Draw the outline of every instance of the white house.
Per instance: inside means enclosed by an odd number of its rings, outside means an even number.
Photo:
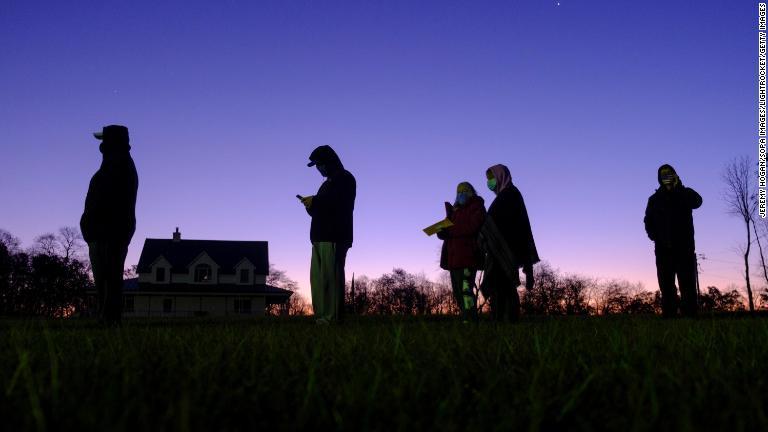
[[[264,315],[267,305],[274,304],[284,307],[293,292],[265,284],[269,272],[268,243],[263,241],[182,240],[177,227],[172,239],[145,239],[137,268],[138,277],[124,281],[124,317],[167,317],[243,315]]]

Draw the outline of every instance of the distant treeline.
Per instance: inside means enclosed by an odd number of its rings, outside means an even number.
[[[70,316],[84,310],[87,290],[92,287],[89,262],[83,255],[84,245],[78,230],[67,227],[59,230],[58,234],[45,234],[36,238],[34,246],[26,251],[21,249],[19,240],[6,231],[0,230],[0,316],[27,316],[60,317]]]
[[[535,266],[535,284],[531,291],[520,288],[522,313],[532,315],[601,315],[616,314],[661,313],[661,300],[659,291],[647,291],[641,285],[619,280],[602,281],[578,275],[563,274],[545,262]],[[345,303],[348,311],[359,314],[382,315],[420,315],[457,314],[458,310],[452,296],[450,282],[445,278],[437,282],[431,281],[422,275],[411,274],[401,269],[396,269],[373,280],[364,276],[355,278],[354,285],[347,283]],[[701,312],[729,312],[745,310],[744,298],[736,289],[724,293],[716,287],[710,286],[702,290],[699,300]],[[480,293],[478,305],[481,312],[488,312],[488,303]],[[761,308],[768,308],[768,292],[759,296]]]
[[[75,316],[86,309],[86,290],[92,289],[93,283],[82,237],[76,228],[66,227],[55,233],[48,233],[37,237],[32,247],[25,250],[21,248],[19,239],[0,229],[0,316],[33,316],[52,317]],[[522,313],[532,315],[590,315],[660,313],[660,296],[658,291],[647,291],[641,285],[619,280],[602,281],[578,275],[564,274],[542,262],[535,267],[535,285],[531,291],[520,288]],[[447,273],[438,281],[431,281],[423,275],[412,274],[398,268],[375,279],[364,276],[356,277],[354,283],[347,282],[345,303],[348,313],[364,315],[423,315],[458,314]],[[723,291],[712,285],[702,290],[699,300],[701,312],[730,312],[745,310],[745,299],[737,290]],[[294,291],[299,287],[283,271],[271,267],[268,283]],[[311,314],[309,302],[295,292],[287,308],[290,315]],[[757,296],[758,308],[768,309],[768,291]],[[480,293],[478,305],[481,313],[489,311],[488,303]],[[278,314],[278,308],[267,312]]]

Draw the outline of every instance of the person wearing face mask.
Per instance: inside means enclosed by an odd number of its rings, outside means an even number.
[[[99,147],[102,157],[101,165],[90,181],[80,225],[82,235],[89,248],[89,254],[97,295],[97,311],[99,319],[103,324],[116,325],[120,323],[123,304],[122,290],[124,265],[129,245],[136,228],[135,208],[138,185],[138,175],[130,151],[128,128],[118,125],[111,125],[103,128],[101,132],[94,133],[95,137],[102,141]]]
[[[488,210],[488,218],[481,231],[482,240],[488,253],[484,278],[480,291],[489,299],[493,318],[499,321],[506,319],[513,321],[519,320],[520,308],[520,300],[516,289],[520,285],[519,270],[521,266],[526,276],[526,287],[529,291],[534,286],[533,265],[539,261],[525,204],[521,193],[512,182],[509,170],[506,166],[500,164],[490,167],[486,172],[487,186],[496,196]]]
[[[356,181],[353,175],[345,169],[335,151],[330,146],[322,145],[313,150],[309,157],[308,167],[315,166],[319,173],[325,178],[316,195],[300,198],[311,218],[310,238],[312,245],[312,258],[310,272],[310,279],[313,309],[318,324],[326,324],[330,322],[342,320],[344,307],[345,267],[347,252],[353,242],[353,215],[356,192]]]
[[[441,268],[449,271],[453,295],[464,322],[477,321],[476,297],[474,291],[477,270],[483,266],[483,256],[477,244],[477,238],[484,221],[486,212],[483,198],[478,196],[473,186],[467,182],[463,182],[458,185],[456,199],[454,204],[446,203],[447,218],[454,224],[437,232],[437,237],[444,241],[440,261]]]
[[[657,275],[662,301],[662,313],[664,317],[673,317],[677,315],[678,305],[684,316],[694,316],[698,313],[696,279],[697,271],[692,210],[701,207],[703,199],[695,190],[684,186],[673,167],[665,164],[658,168],[657,177],[659,188],[648,199],[644,220],[645,229],[648,236],[655,244]],[[675,281],[676,276],[679,285],[680,297],[679,303]]]

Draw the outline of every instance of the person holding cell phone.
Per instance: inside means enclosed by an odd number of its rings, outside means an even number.
[[[692,188],[684,186],[674,168],[664,163],[657,172],[658,189],[649,197],[645,213],[644,222],[646,232],[650,240],[654,242],[654,248],[658,282],[661,294],[663,316],[668,318],[676,316],[679,307],[685,316],[696,316],[698,295],[696,286],[697,268],[695,252],[694,230],[692,210],[700,207],[703,201],[701,196]],[[679,285],[680,297],[679,302],[675,280],[676,276]]]
[[[310,271],[310,279],[312,303],[315,317],[318,324],[326,324],[330,322],[342,320],[344,307],[345,273],[345,265],[347,253],[353,242],[353,216],[356,193],[356,181],[354,176],[346,170],[335,151],[330,146],[322,145],[313,150],[309,157],[308,167],[314,166],[325,179],[315,195],[304,197],[297,195],[311,218],[310,238],[312,245],[312,257]]]

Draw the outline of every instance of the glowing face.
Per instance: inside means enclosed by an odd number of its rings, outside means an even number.
[[[677,183],[677,175],[671,170],[667,168],[663,168],[660,172],[661,183],[669,189]]]

